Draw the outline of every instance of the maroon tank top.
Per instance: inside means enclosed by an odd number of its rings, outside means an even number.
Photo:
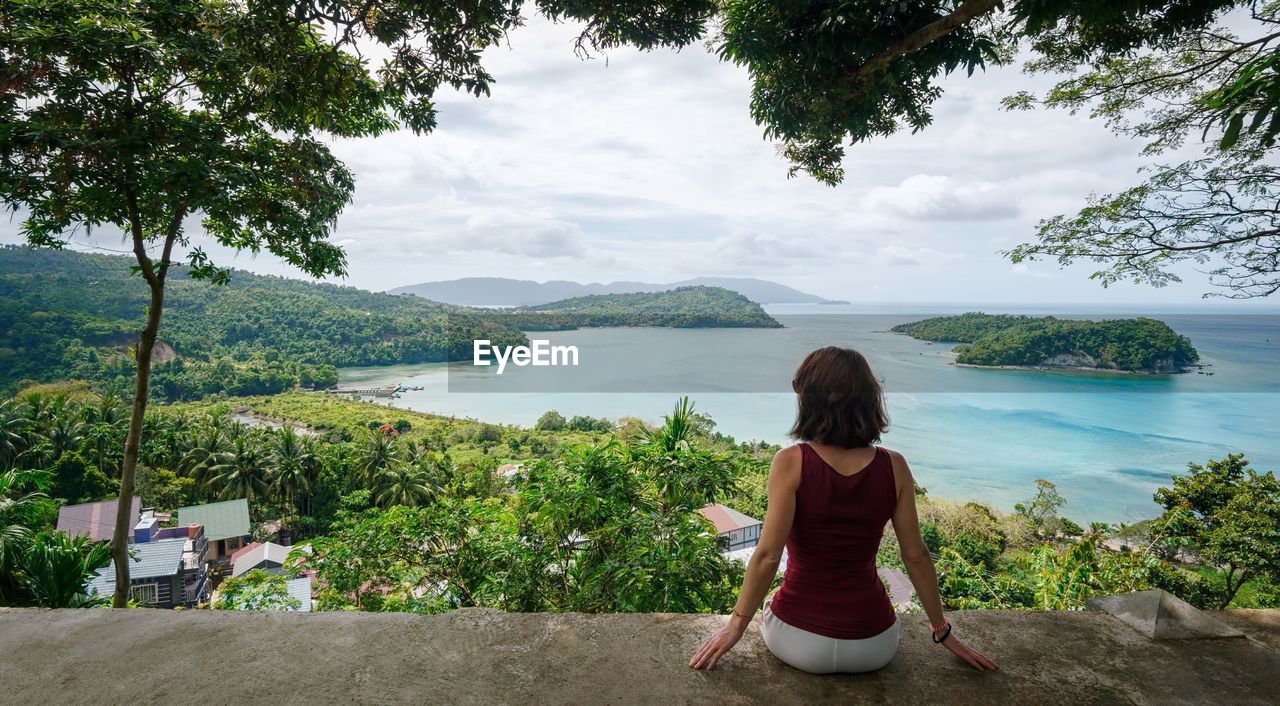
[[[787,542],[788,558],[783,581],[769,607],[778,618],[791,626],[836,639],[860,639],[874,636],[891,627],[897,616],[877,572],[875,560],[886,523],[891,519],[897,501],[892,461],[887,451],[877,446],[870,465],[850,476],[842,475],[829,465],[807,444],[802,442],[801,480],[796,492],[795,516]]]

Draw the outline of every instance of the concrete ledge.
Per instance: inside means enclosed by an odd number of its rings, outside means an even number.
[[[817,677],[789,668],[768,653],[754,627],[714,673],[694,672],[685,666],[695,646],[724,620],[717,616],[665,615],[508,614],[473,609],[437,616],[357,613],[238,613],[212,611],[0,609],[0,703],[121,703],[125,702],[250,703],[376,702],[520,704],[669,703],[1006,703],[1273,704],[1280,681],[1280,611],[1238,611],[1219,615],[1248,638],[1152,641],[1109,615],[1093,612],[964,612],[952,614],[956,632],[1002,665],[996,674],[977,674],[931,643],[923,615],[903,615],[902,650],[892,664],[875,674]]]

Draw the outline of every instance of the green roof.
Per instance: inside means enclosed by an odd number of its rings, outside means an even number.
[[[248,503],[246,498],[226,501],[182,508],[178,509],[178,526],[187,526],[196,524],[203,525],[206,538],[211,541],[250,535],[250,523]]]

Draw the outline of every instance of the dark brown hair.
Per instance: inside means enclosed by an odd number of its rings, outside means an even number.
[[[881,434],[888,429],[888,418],[884,407],[882,388],[865,357],[853,349],[830,346],[811,352],[800,365],[793,380],[793,388],[798,398],[798,413],[790,433],[793,438],[847,448],[865,447],[879,441]]]

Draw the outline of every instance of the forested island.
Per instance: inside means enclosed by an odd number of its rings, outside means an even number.
[[[576,307],[573,300],[515,312],[448,305],[417,298],[236,271],[225,287],[192,280],[177,266],[168,283],[168,295],[152,378],[152,395],[164,401],[196,399],[215,393],[234,395],[268,394],[300,387],[326,387],[337,383],[337,368],[469,360],[473,339],[488,339],[496,345],[528,345],[524,330],[559,330],[588,326],[779,326],[758,305],[730,291],[702,286],[660,293],[583,298],[591,303]],[[0,393],[13,393],[22,381],[39,382],[74,379],[131,386],[135,366],[128,349],[137,341],[148,302],[147,288],[129,274],[133,259],[126,257],[3,246],[0,257]]]
[[[724,288],[705,286],[685,286],[666,291],[592,295],[571,298],[534,306],[503,310],[499,320],[523,330],[558,330],[582,327],[639,326],[682,328],[727,327],[750,328],[781,328],[781,324],[765,312],[761,306],[744,296]]]
[[[1145,317],[1096,321],[1013,315],[998,315],[971,312],[962,315],[937,317],[896,325],[890,330],[922,340],[963,344],[954,349],[956,364],[986,367],[1023,367],[1104,370],[1143,373],[1178,373],[1199,362],[1199,354],[1186,337],[1180,335],[1163,322]]]

